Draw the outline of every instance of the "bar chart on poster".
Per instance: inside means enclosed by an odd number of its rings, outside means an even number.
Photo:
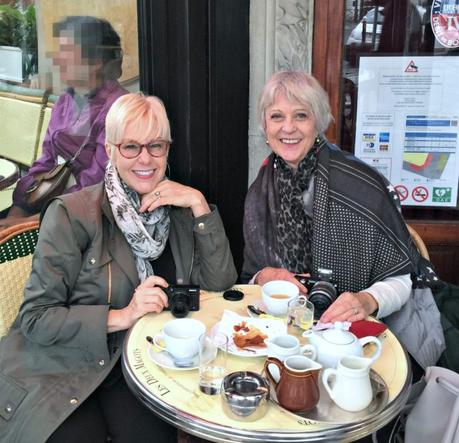
[[[403,56],[399,57],[360,57],[356,129],[355,154],[383,174],[394,186],[403,205],[420,206],[456,206],[458,188],[459,166],[458,143],[458,126],[459,114],[457,106],[459,95],[455,82],[459,74],[459,61],[454,57]]]

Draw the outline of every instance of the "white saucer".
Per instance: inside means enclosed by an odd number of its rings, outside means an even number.
[[[148,350],[148,354],[152,361],[161,367],[168,369],[183,371],[198,369],[199,367],[199,356],[197,353],[191,360],[189,366],[177,365],[174,361],[172,357],[168,352],[164,350],[160,351],[156,351],[151,345]],[[209,354],[208,356],[210,361],[211,355],[211,351],[209,349]]]
[[[148,349],[148,354],[152,361],[157,364],[157,365],[167,369],[180,370],[184,371],[185,370],[193,370],[199,368],[199,355],[194,356],[190,362],[190,366],[177,366],[174,362],[171,356],[168,352],[163,350],[158,352],[151,348]]]
[[[286,316],[276,316],[272,314],[269,314],[268,311],[263,302],[262,299],[258,299],[253,302],[252,305],[256,308],[263,310],[266,314],[276,319],[282,320],[286,318]],[[247,313],[249,317],[254,318],[260,318],[260,316],[253,313],[247,308]]]
[[[254,307],[262,310],[267,313],[267,310],[263,303],[261,299],[255,300],[252,304]],[[253,313],[247,308],[247,313],[249,317],[255,318],[259,318],[259,315],[257,315]]]

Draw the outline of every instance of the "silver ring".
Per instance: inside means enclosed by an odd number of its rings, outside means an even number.
[[[160,193],[161,195],[160,191],[156,191],[154,194],[155,196],[160,197]]]

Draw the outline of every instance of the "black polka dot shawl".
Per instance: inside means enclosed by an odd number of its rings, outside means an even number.
[[[314,190],[312,220],[312,239],[310,243],[312,259],[310,269],[303,269],[316,277],[318,268],[331,269],[340,293],[346,290],[356,292],[362,290],[387,277],[413,273],[418,256],[398,207],[397,197],[389,183],[376,171],[355,157],[326,142],[321,147],[314,176]],[[274,165],[275,157],[273,154],[268,157],[248,192],[245,204],[244,227],[245,249],[241,282],[248,282],[257,271],[268,266],[289,268],[284,264],[291,262],[285,254],[292,253],[278,246],[277,219],[280,207],[280,200],[276,177],[277,171]]]

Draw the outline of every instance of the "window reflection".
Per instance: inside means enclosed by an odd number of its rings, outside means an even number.
[[[459,18],[457,1],[453,0],[436,1],[426,0],[346,0],[343,72],[342,97],[341,146],[346,150],[353,152],[355,144],[359,66],[360,58],[365,56],[367,63],[370,56],[453,56],[458,54],[458,38]],[[438,180],[445,167],[449,155],[455,159],[456,142],[451,146],[442,138],[441,147],[445,152],[449,149],[449,154],[438,153],[439,169],[422,175],[419,171],[413,181],[430,183],[434,180]],[[438,110],[433,100],[427,102],[424,110],[414,115],[421,115],[423,121],[429,118],[422,115],[443,117],[446,111]],[[410,151],[410,144],[405,140],[404,169],[410,171],[410,164],[405,159],[418,152],[417,146]],[[456,134],[457,117],[454,111],[447,115],[452,128],[451,132]],[[425,158],[430,162],[437,152],[439,140],[429,141],[436,148]],[[444,42],[440,43],[441,36],[435,37],[432,23],[440,22],[437,31],[443,33]],[[450,192],[444,181],[436,184],[438,192]],[[407,68],[416,72],[417,68],[414,59],[407,62]],[[430,145],[422,138],[422,149],[427,150]],[[404,212],[415,213],[415,209],[404,208]],[[426,205],[419,204],[427,217]],[[434,190],[430,184],[429,192],[433,194]],[[442,175],[442,180],[447,180],[448,176]],[[373,131],[368,129],[370,139]],[[454,104],[450,104],[449,110],[453,109]],[[388,160],[382,153],[381,159]],[[432,138],[432,131],[426,133]],[[442,208],[434,208],[438,213]],[[459,198],[455,208],[459,207]],[[416,161],[423,157],[418,155]],[[377,149],[382,149],[384,143]],[[368,143],[373,143],[371,138]],[[449,164],[454,161],[449,159]]]
[[[104,148],[105,129],[104,122],[108,104],[127,91],[139,91],[136,0],[102,0],[96,4],[85,0],[26,0],[0,5],[0,113],[4,129],[0,134],[0,211],[5,215],[12,204],[15,217],[28,217],[40,209],[27,207],[26,192],[38,174],[50,172],[55,166],[72,159],[83,143],[85,147],[72,162],[72,174],[66,186],[66,193],[100,181],[107,159]]]
[[[135,0],[101,0],[95,9],[93,3],[86,0],[76,2],[72,0],[24,0],[15,2],[11,1],[0,0],[0,15],[0,82],[19,84],[26,87],[47,88],[52,88],[54,94],[59,94],[66,87],[60,79],[56,70],[53,70],[52,54],[58,50],[58,44],[53,34],[53,26],[68,16],[82,16],[89,15],[108,20],[121,38],[124,57],[123,74],[120,80],[122,84],[130,90],[134,91],[138,90],[138,55],[137,32],[137,13]]]
[[[360,56],[382,55],[413,55],[417,54],[428,55],[445,55],[448,51],[436,43],[430,24],[430,11],[432,0],[346,0],[343,73],[343,102],[341,144],[344,150],[353,151],[354,143],[355,120],[358,76],[358,62]]]

